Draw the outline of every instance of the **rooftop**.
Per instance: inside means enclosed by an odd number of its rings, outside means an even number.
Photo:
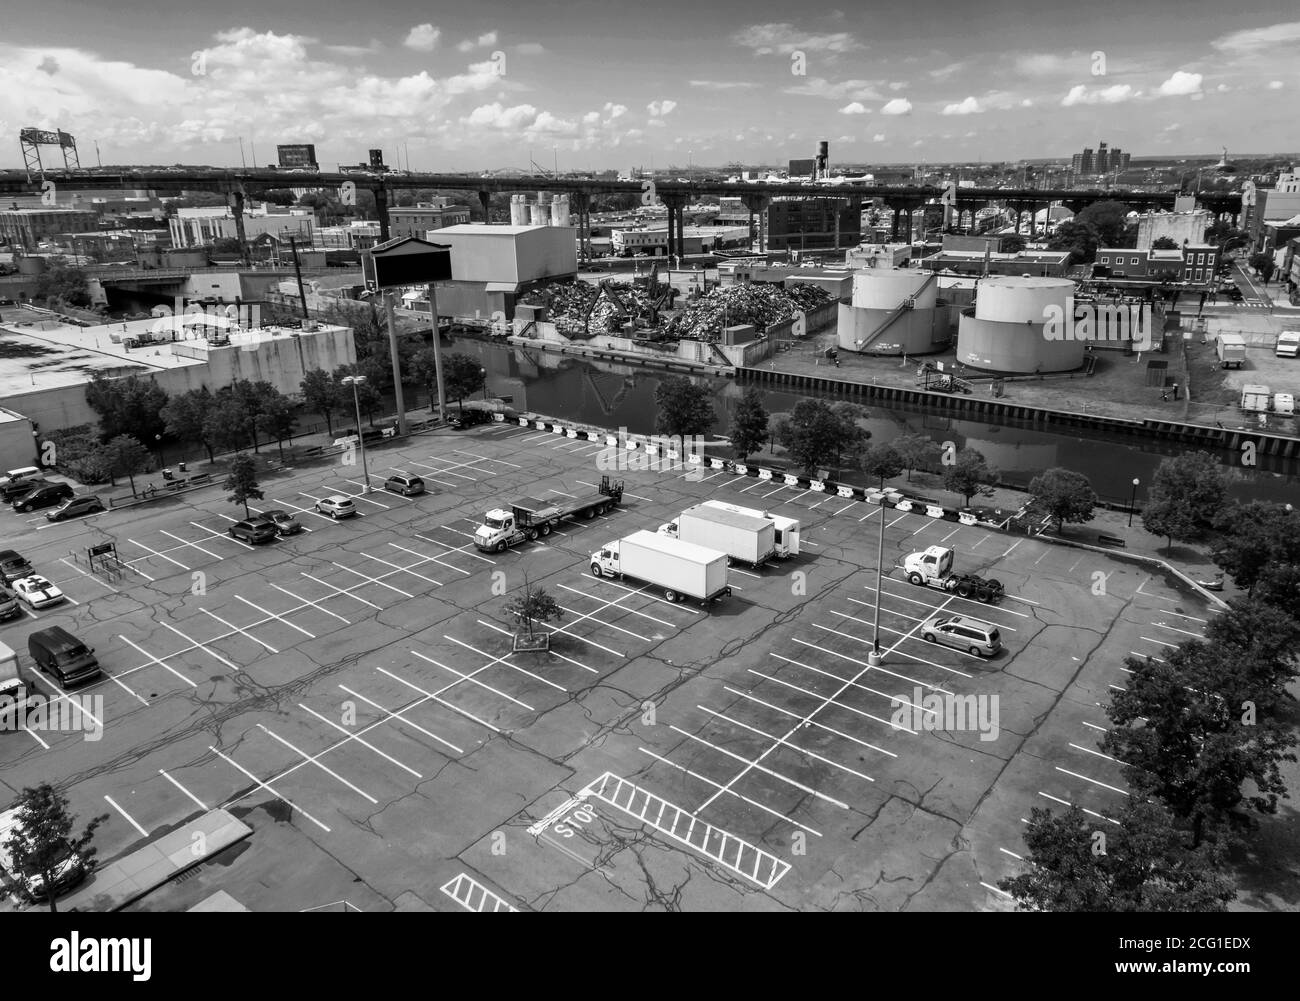
[[[513,236],[542,230],[574,227],[557,227],[545,226],[468,223],[444,228],[436,231],[439,237],[451,235],[482,235]]]

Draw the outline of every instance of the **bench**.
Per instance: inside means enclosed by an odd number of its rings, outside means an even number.
[[[1103,533],[1098,533],[1098,543],[1122,548],[1126,548],[1126,543],[1124,539]]]

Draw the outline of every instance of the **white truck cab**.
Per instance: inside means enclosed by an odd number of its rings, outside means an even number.
[[[926,550],[908,555],[904,560],[903,569],[912,583],[931,583],[940,582],[951,573],[953,565],[953,551],[949,548],[937,546],[930,546]]]
[[[483,549],[493,549],[499,542],[509,540],[515,533],[515,521],[513,513],[508,510],[498,508],[487,511],[482,524],[476,529],[475,536],[476,545]]]

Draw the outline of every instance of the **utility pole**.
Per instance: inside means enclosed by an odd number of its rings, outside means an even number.
[[[408,429],[402,389],[400,363],[394,305],[394,292],[386,291],[384,296],[394,382],[394,389],[398,428],[398,434],[404,436],[408,433]],[[434,338],[436,346],[437,333],[435,324]]]
[[[304,321],[309,319],[309,315],[301,273],[300,262],[297,251],[295,238],[289,235],[289,240],[293,257],[295,271],[297,284],[302,310]]]
[[[436,289],[434,283],[428,283],[426,287],[429,303],[433,335],[432,340],[434,354],[438,399],[438,409],[440,420],[446,423],[444,381],[440,347],[439,323],[436,296]]]

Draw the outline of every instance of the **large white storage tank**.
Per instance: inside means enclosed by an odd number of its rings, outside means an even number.
[[[1083,365],[1085,350],[1084,341],[1048,340],[1043,329],[1048,320],[1071,315],[1074,284],[1070,279],[1041,277],[991,276],[978,283],[973,311],[962,312],[959,323],[957,357],[960,362],[973,368],[1012,373],[1046,373],[1072,370]]]
[[[529,224],[527,197],[525,194],[519,193],[511,195],[511,213],[510,218],[512,226],[524,226]]]
[[[841,349],[863,353],[892,355],[921,354],[942,350],[951,340],[951,323],[947,308],[938,297],[938,278],[934,273],[911,269],[869,269],[854,273],[850,301],[840,303],[838,322],[838,342]]]
[[[569,199],[567,195],[556,195],[551,202],[551,226],[569,226],[570,220]]]

